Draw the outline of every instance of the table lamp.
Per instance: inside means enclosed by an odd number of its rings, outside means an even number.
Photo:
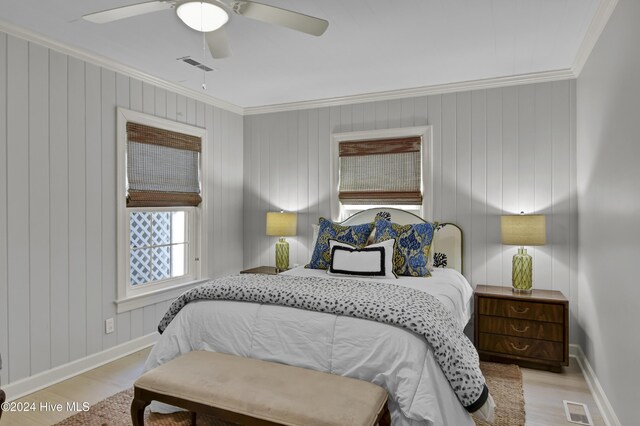
[[[284,237],[289,236],[295,236],[297,229],[297,213],[287,212],[280,211],[282,212],[268,212],[266,218],[266,234],[269,236],[276,236],[280,237],[278,242],[276,244],[276,268],[281,271],[289,268],[289,245]]]
[[[515,245],[519,246],[517,254],[513,255],[512,266],[512,283],[513,287],[512,291],[518,293],[531,293],[532,289],[532,257],[528,255],[524,246],[531,246],[544,245],[546,242],[546,227],[544,215],[525,215],[522,213],[519,215],[506,215],[501,217],[501,230],[502,244],[507,245]]]

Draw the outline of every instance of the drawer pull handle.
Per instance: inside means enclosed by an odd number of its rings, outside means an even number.
[[[521,329],[516,328],[513,324],[510,324],[511,327],[513,331],[520,333],[526,333],[524,332],[528,331],[529,327],[528,325]]]
[[[510,306],[513,312],[514,312],[518,314],[524,314],[528,312],[529,311],[529,307],[527,307],[523,309],[520,310],[515,308],[514,306]]]
[[[510,343],[510,345],[514,350],[521,351],[526,351],[530,346],[531,345],[527,344],[523,347],[521,348],[517,347],[514,343]]]

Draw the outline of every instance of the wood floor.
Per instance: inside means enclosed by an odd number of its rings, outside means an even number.
[[[67,402],[73,402],[94,404],[107,397],[132,386],[133,382],[140,374],[150,349],[146,349],[27,396],[17,401],[34,403],[38,406],[42,403],[63,404],[66,409],[61,412],[48,412],[38,411],[26,413],[4,413],[0,422],[0,426],[13,426],[51,425],[75,413],[66,411]],[[596,426],[605,425],[579,368],[572,357],[570,366],[564,369],[563,373],[559,374],[522,368],[523,373],[526,410],[526,426],[573,425],[566,421],[562,400],[587,403]]]

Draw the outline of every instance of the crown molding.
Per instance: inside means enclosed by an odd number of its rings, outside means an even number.
[[[159,78],[103,56],[93,53],[52,40],[41,34],[34,32],[4,21],[0,20],[0,31],[4,32],[8,34],[43,46],[73,57],[111,70],[159,87],[228,111],[242,115],[244,114],[244,108],[239,106],[204,94],[195,90],[186,88],[178,84]]]
[[[579,76],[586,62],[602,33],[616,6],[619,0],[601,0],[594,16],[592,19],[576,55],[572,69],[571,69],[576,78]]]
[[[335,106],[377,101],[392,100],[413,97],[495,88],[569,79],[576,78],[571,69],[548,71],[510,76],[467,81],[395,90],[314,100],[244,108],[244,115],[251,115]]]

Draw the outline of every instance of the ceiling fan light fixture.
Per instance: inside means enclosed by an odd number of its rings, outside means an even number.
[[[188,0],[177,3],[176,11],[177,15],[186,25],[195,30],[203,32],[215,31],[224,25],[228,21],[229,16],[226,10],[215,0],[203,0],[199,1]]]

